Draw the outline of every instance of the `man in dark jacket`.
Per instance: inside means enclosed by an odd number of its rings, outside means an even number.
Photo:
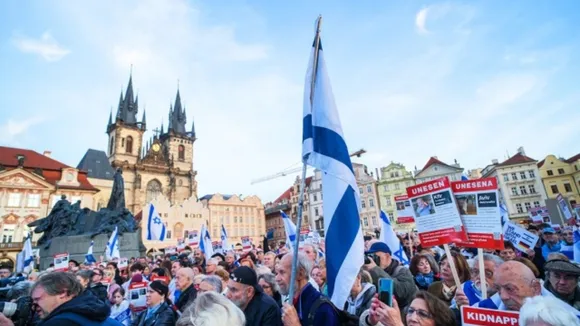
[[[95,325],[110,326],[123,326],[118,322],[110,318],[110,308],[103,302],[99,300],[89,291],[83,291],[83,287],[72,273],[62,272],[52,272],[41,277],[35,284],[32,289],[31,294],[32,301],[37,305],[37,312],[41,320],[38,326],[91,326]],[[5,325],[14,325],[5,317],[0,314],[0,324]]]
[[[175,303],[179,311],[183,312],[188,305],[195,299],[197,295],[197,291],[194,287],[193,280],[194,276],[194,272],[191,268],[187,267],[188,268],[182,268],[177,271],[176,280],[176,289],[180,290],[181,292],[178,299]]]
[[[246,326],[272,325],[273,326],[282,325],[280,310],[278,305],[274,299],[268,295],[264,293],[258,283],[257,276],[254,270],[246,266],[241,266],[233,271],[228,282],[228,291],[226,295],[230,300],[244,312],[246,319]]]

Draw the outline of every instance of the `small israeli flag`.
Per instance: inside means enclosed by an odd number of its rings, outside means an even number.
[[[224,225],[222,223],[221,233],[222,247],[225,253],[226,252],[231,250],[231,249],[228,242],[228,237],[227,232]]]
[[[34,259],[32,249],[31,240],[31,236],[29,235],[26,240],[24,244],[23,251],[23,272],[28,274],[29,273],[33,270],[34,264]]]
[[[393,229],[388,216],[385,212],[381,210],[380,217],[382,224],[382,226],[379,240],[387,245],[391,251],[394,258],[404,265],[409,265],[409,261],[407,256],[404,250],[404,248],[399,239],[395,233]]]
[[[203,225],[201,230],[199,247],[205,255],[206,259],[210,259],[213,254],[214,254],[212,241],[208,230],[206,226],[204,225]]]
[[[293,250],[293,246],[296,239],[297,233],[296,226],[290,218],[284,212],[280,210],[280,213],[282,217],[283,222],[286,235],[286,245],[291,249],[289,250]]]
[[[115,229],[111,235],[111,236],[107,244],[105,255],[105,256],[107,260],[120,259],[119,243],[118,234],[118,229],[116,226]]]
[[[155,208],[153,204],[149,204],[148,211],[147,209],[148,214],[147,231],[147,240],[153,240],[164,241],[166,236],[166,228],[159,214]]]
[[[94,241],[91,241],[91,243],[88,249],[88,251],[86,255],[85,256],[85,262],[90,264],[95,263],[96,263],[96,260],[93,254],[93,251]]]

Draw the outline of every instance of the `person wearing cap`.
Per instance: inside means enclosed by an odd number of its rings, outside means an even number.
[[[246,326],[273,325],[282,325],[281,320],[281,315],[279,307],[275,300],[271,297],[263,292],[262,288],[258,284],[258,279],[254,270],[246,266],[240,266],[231,273],[227,286],[228,290],[225,296],[230,300],[239,308],[243,311],[246,318]]]
[[[542,247],[542,255],[547,261],[549,253],[557,252],[561,252],[561,246],[559,238],[555,231],[552,227],[547,227],[543,229],[543,239],[545,240],[545,244]]]
[[[383,242],[376,242],[371,245],[369,249],[365,254],[367,256],[363,268],[369,272],[377,289],[380,278],[385,278],[392,279],[394,284],[394,293],[401,309],[410,304],[418,290],[415,284],[413,276],[407,267],[406,269],[398,260],[392,258],[389,246]]]
[[[546,282],[544,282],[544,287],[559,299],[567,303],[575,309],[580,310],[580,288],[577,286],[580,279],[580,267],[573,263],[565,260],[551,260],[546,263],[544,267],[546,274]]]
[[[157,280],[150,283],[147,290],[146,299],[147,310],[144,311],[137,315],[135,319],[132,323],[132,326],[173,326],[176,322],[176,316],[174,312],[168,304],[168,299],[169,288],[161,281]]]

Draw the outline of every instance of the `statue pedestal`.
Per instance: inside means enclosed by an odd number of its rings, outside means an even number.
[[[101,256],[105,257],[105,250],[109,237],[107,234],[100,234],[91,239],[90,235],[65,236],[53,238],[48,249],[44,249],[44,245],[40,246],[39,250],[40,260],[40,270],[48,269],[50,264],[54,262],[53,256],[62,253],[68,253],[71,259],[75,260],[82,264],[85,260],[85,256],[92,241],[94,241],[93,254],[98,262]],[[141,229],[136,232],[125,233],[119,237],[119,248],[121,257],[126,258],[145,256],[146,249],[141,240]]]

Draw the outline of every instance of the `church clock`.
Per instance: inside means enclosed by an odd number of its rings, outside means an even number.
[[[157,151],[158,153],[160,149],[160,145],[158,143],[154,143],[156,144],[153,144],[151,148],[152,148],[153,151],[157,153]]]

